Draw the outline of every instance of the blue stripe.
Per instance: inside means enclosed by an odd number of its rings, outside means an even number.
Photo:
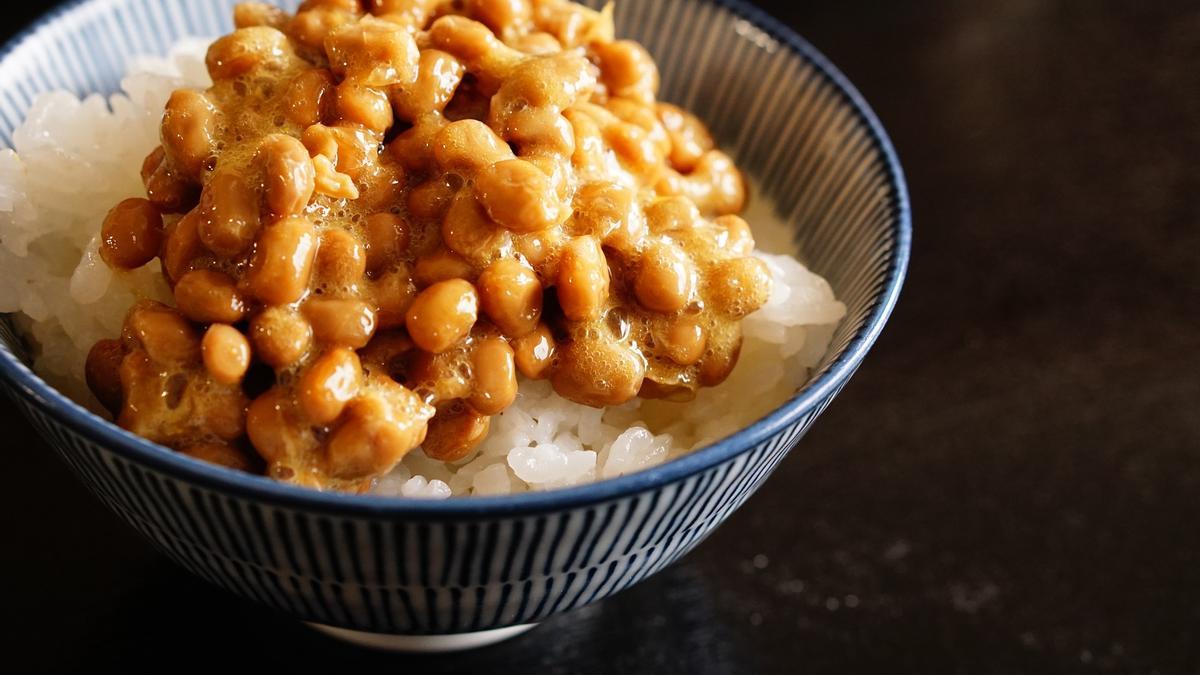
[[[257,531],[267,537],[271,531],[264,520],[263,512],[259,509],[249,505],[243,504],[248,510],[251,519]],[[281,566],[280,562],[276,557],[274,547],[269,542],[265,542],[261,547],[265,553],[265,557],[268,565],[273,568],[277,568]]]
[[[444,557],[446,561],[454,561],[458,540],[462,530],[456,528],[452,530],[446,528],[438,528],[445,538],[444,551]],[[439,580],[439,586],[445,586],[449,585],[452,571],[452,565],[448,562],[440,566],[442,573]]]
[[[551,574],[555,555],[557,552],[565,550],[561,545],[568,524],[573,517],[569,515],[561,515],[556,519],[557,526],[553,535],[549,538],[541,574],[546,577]]]
[[[418,617],[408,592],[403,589],[398,589],[398,594],[407,616],[409,623],[406,625],[411,629],[419,630],[424,624]]]
[[[346,581],[346,576],[341,566],[338,555],[336,555],[336,549],[333,550],[325,548],[332,570],[333,579],[340,581]],[[328,542],[334,541],[334,529],[330,520],[326,518],[320,518],[315,521],[321,533],[321,540]]]
[[[524,580],[530,578],[534,562],[534,558],[545,531],[546,519],[543,517],[538,517],[535,521],[533,533],[529,542],[525,544],[526,553],[525,560],[518,578]]]
[[[409,582],[407,558],[405,553],[410,545],[407,539],[407,529],[402,523],[397,523],[392,527],[393,539],[393,545],[391,550],[395,552],[396,558],[396,568],[399,578],[399,583],[406,586]]]
[[[526,577],[521,586],[521,592],[519,595],[519,603],[515,613],[512,617],[511,623],[520,623],[526,615],[527,607],[532,595],[533,581]]]
[[[428,586],[430,577],[429,574],[429,562],[430,530],[428,524],[422,523],[417,526],[416,538],[418,547],[419,574],[418,579],[421,586]]]
[[[481,586],[477,586],[474,591],[475,599],[475,609],[470,623],[467,630],[472,632],[480,630],[482,626],[483,606],[485,595],[485,589]]]
[[[463,592],[461,588],[453,587],[449,588],[450,602],[450,611],[449,620],[447,626],[452,627],[461,626],[460,616],[461,610],[461,603]]]
[[[347,555],[351,561],[350,569],[352,573],[351,580],[357,584],[367,584],[367,577],[364,571],[360,552],[368,550],[359,540],[357,523],[350,521],[344,521],[340,523],[345,544],[338,549]]]
[[[664,488],[664,490],[653,492],[648,500],[646,509],[641,515],[641,517],[626,546],[623,553],[627,554],[634,550],[634,548],[643,545],[639,543],[642,532],[651,521],[651,515],[657,512],[657,506],[660,499],[664,493],[670,492],[672,496],[678,493],[679,484],[675,484]]]
[[[400,624],[395,620],[390,593],[385,589],[381,588],[377,590],[377,595],[379,599],[380,610],[384,619],[384,627],[387,632],[392,633],[396,632]]]
[[[616,512],[618,507],[617,503],[611,503],[606,507],[604,517],[598,527],[594,528],[594,533],[591,540],[586,546],[581,548],[583,554],[578,563],[581,566],[594,564],[594,555],[602,538],[608,530]],[[584,533],[579,536],[580,541],[584,541]],[[575,565],[574,558],[568,565]],[[614,535],[612,540],[615,545],[616,538]]]
[[[287,535],[288,528],[287,519],[287,514],[281,510],[274,512],[275,533],[283,545],[284,552],[287,558],[288,568],[291,570],[301,570],[292,537]]]
[[[313,522],[311,518],[293,512],[288,522],[289,527],[298,542],[297,554],[302,558],[302,563],[299,568],[307,577],[314,579],[325,579],[313,540],[310,535],[309,526]]]
[[[511,573],[515,559],[519,549],[518,548],[525,525],[523,520],[517,520],[512,522],[509,530],[509,535],[508,548],[504,560],[504,565],[500,574],[500,578],[505,579],[511,578]]]
[[[425,604],[428,630],[432,633],[436,633],[441,629],[438,624],[438,592],[430,587],[426,586],[425,593]]]
[[[507,625],[501,619],[503,613],[507,605],[508,601],[513,589],[513,583],[506,583],[501,584],[500,596],[493,619],[488,625],[491,626],[496,626]]]
[[[599,568],[595,567],[591,567],[586,570],[584,579],[571,601],[561,608],[556,606],[552,611],[556,613],[561,609],[571,609],[580,606],[580,599],[585,591],[592,587],[593,580]],[[567,595],[563,593],[563,599]]]
[[[467,527],[466,542],[463,552],[459,559],[458,565],[459,569],[458,586],[467,586],[471,583],[470,574],[471,563],[476,559],[475,551],[479,534],[480,527],[478,523],[469,523],[465,526]],[[481,584],[483,581],[482,574],[479,579]]]
[[[547,602],[552,595],[555,585],[555,577],[546,577],[543,582],[544,586],[543,592],[537,606],[530,615],[526,616],[522,613],[520,622],[527,622],[532,619],[542,617]]]
[[[575,536],[575,542],[560,569],[564,571],[571,569],[575,563],[576,558],[582,550],[585,538],[582,534],[589,531],[595,518],[595,510],[588,508],[583,515],[583,522],[580,528],[580,533]],[[559,546],[562,542],[561,531],[559,536],[555,541],[550,550],[559,550]],[[550,574],[549,559],[544,574]],[[612,508],[610,504],[609,510],[610,516]]]

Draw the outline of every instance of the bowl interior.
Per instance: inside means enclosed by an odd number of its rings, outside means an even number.
[[[711,466],[759,442],[806,413],[845,383],[877,336],[897,297],[909,253],[909,210],[903,178],[891,145],[877,120],[852,86],[817,52],[783,26],[751,6],[735,2],[682,0],[621,0],[616,9],[617,34],[643,43],[657,60],[662,76],[661,99],[689,108],[708,123],[722,148],[731,153],[794,231],[806,265],[827,279],[848,310],[813,378],[786,404],[739,434],[677,460],[639,474],[560,491],[431,503],[316,493],[205,465],[139,439],[69,402],[22,365],[27,356],[9,318],[0,319],[0,381],[56,418],[99,443],[198,480],[286,499],[351,504],[374,509],[387,501],[406,509],[483,510],[551,500],[594,499],[656,484]],[[130,56],[165,53],[171,44],[186,35],[213,36],[230,31],[233,0],[80,0],[64,5],[11,43],[0,57],[0,142],[11,147],[12,135],[37,93],[62,88],[80,95],[115,92]],[[277,4],[293,10],[297,0],[283,0]]]

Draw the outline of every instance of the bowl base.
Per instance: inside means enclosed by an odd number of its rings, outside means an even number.
[[[396,635],[352,630],[318,623],[308,623],[311,627],[336,639],[359,646],[380,650],[403,652],[426,653],[442,653],[468,650],[492,645],[520,635],[535,627],[538,624],[527,624],[469,633],[434,635]]]

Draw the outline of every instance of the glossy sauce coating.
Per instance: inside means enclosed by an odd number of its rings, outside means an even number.
[[[372,0],[307,0],[294,17],[260,3],[244,3],[234,11],[238,30],[212,44],[206,62],[215,84],[207,91],[178,90],[163,113],[162,144],[142,166],[148,198],[118,204],[104,224],[102,256],[113,268],[134,268],[159,257],[178,308],[143,303],[130,310],[122,339],[98,342],[88,360],[88,383],[127,429],[196,457],[239,468],[260,467],[277,479],[325,489],[362,490],[422,442],[428,455],[449,461],[466,457],[516,395],[518,375],[548,379],[561,396],[593,406],[617,405],[637,395],[688,400],[698,387],[719,384],[737,361],[741,318],[766,301],[770,278],[752,253],[751,229],[737,216],[746,198],[741,175],[694,115],[656,100],[658,73],[652,58],[637,43],[614,40],[611,15],[561,0]]]

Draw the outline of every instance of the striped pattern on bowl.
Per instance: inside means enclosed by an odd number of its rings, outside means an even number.
[[[647,472],[560,491],[513,496],[430,502],[312,492],[202,464],[139,439],[91,415],[47,386],[22,363],[22,344],[6,318],[0,322],[0,381],[36,427],[99,499],[175,561],[216,585],[306,620],[379,633],[444,635],[528,623],[609,596],[654,573],[693,548],[754,492],[845,384],[879,333],[897,297],[908,258],[910,227],[905,184],[889,141],[860,96],[823,57],[783,26],[748,5],[727,1],[621,0],[616,13],[618,33],[646,44],[662,68],[663,98],[696,111],[793,226],[808,266],[827,278],[849,311],[815,377],[787,404],[734,437]],[[17,40],[0,57],[0,139],[6,144],[37,92],[60,88],[81,94],[114,91],[129,55],[165,52],[172,42],[187,35],[213,36],[228,31],[233,0],[86,0],[65,5]]]

